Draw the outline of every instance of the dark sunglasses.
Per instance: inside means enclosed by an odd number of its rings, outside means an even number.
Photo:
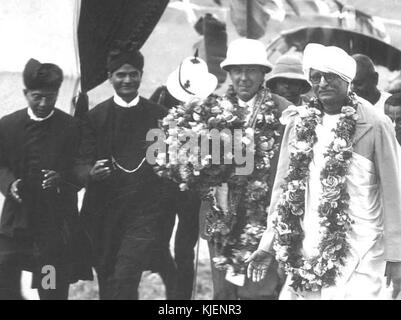
[[[310,80],[312,84],[320,84],[322,77],[324,77],[324,78],[327,83],[331,83],[332,82],[336,79],[338,79],[338,75],[331,73],[324,73],[318,72],[310,75]]]

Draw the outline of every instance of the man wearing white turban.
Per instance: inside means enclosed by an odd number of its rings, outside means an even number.
[[[305,72],[312,84],[316,97],[305,108],[299,107],[283,114],[283,119],[287,125],[284,134],[270,208],[268,227],[257,249],[249,259],[248,276],[257,281],[262,278],[274,254],[288,275],[287,280],[280,295],[280,299],[378,299],[383,297],[384,273],[388,284],[393,283],[393,299],[400,293],[401,277],[401,183],[399,177],[399,154],[396,137],[390,121],[371,106],[369,102],[361,99],[350,90],[350,84],[356,73],[356,62],[341,48],[310,44],[305,47],[303,65]]]

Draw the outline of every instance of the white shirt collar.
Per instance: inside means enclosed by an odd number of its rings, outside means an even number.
[[[121,98],[121,97],[116,94],[115,93],[113,99],[116,104],[122,107],[131,107],[136,106],[139,102],[139,94],[132,100],[128,103]]]
[[[238,103],[240,107],[247,107],[245,106],[253,107],[255,102],[256,96],[255,94],[255,96],[251,98],[251,99],[246,102],[240,99],[238,99]]]
[[[55,110],[53,109],[46,117],[42,118],[38,117],[35,115],[30,107],[28,107],[27,110],[28,115],[31,120],[40,122],[41,121],[47,120],[48,119],[54,114]]]
[[[256,97],[256,94],[255,96],[246,102],[240,99],[238,99],[238,105],[243,108],[247,108],[247,116],[246,114],[245,121],[247,122],[249,121],[252,115],[255,101]]]

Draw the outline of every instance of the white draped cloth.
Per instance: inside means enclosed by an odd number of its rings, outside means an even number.
[[[386,100],[391,96],[391,94],[387,92],[383,91],[380,91],[380,97],[379,99],[374,105],[375,108],[383,113],[384,113],[384,108]]]
[[[345,266],[340,269],[341,273],[336,280],[336,286],[325,288],[318,292],[295,292],[289,285],[291,281],[290,273],[280,295],[280,299],[380,299],[383,295],[385,264],[384,255],[382,208],[380,198],[380,190],[373,162],[366,158],[354,152],[347,177],[347,190],[350,196],[348,213],[353,221],[352,230],[348,235],[348,241],[350,245],[350,251],[346,259]],[[302,225],[305,235],[303,243],[303,254],[307,257],[312,257],[319,254],[318,247],[320,241],[319,230],[319,219],[318,208],[320,201],[321,190],[320,173],[325,164],[324,154],[329,144],[333,141],[334,135],[332,129],[336,127],[340,115],[332,115],[324,114],[322,123],[317,126],[316,131],[318,139],[313,148],[314,157],[310,164],[310,174],[306,192],[305,213]]]

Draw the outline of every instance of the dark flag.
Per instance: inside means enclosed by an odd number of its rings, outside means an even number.
[[[225,82],[227,73],[220,68],[220,63],[225,59],[227,48],[227,37],[226,24],[218,20],[210,14],[207,13],[204,17],[201,17],[195,25],[195,30],[201,35],[203,35],[203,39],[195,44],[195,47],[199,49],[200,55],[207,63],[209,72],[216,76],[220,84]]]
[[[76,103],[76,114],[81,115],[85,113],[87,108],[85,93],[107,80],[106,61],[108,51],[115,40],[129,40],[136,43],[140,47],[144,44],[159,20],[169,1],[167,0],[96,0],[82,0],[78,28],[78,41],[81,75],[81,91],[83,92]]]

